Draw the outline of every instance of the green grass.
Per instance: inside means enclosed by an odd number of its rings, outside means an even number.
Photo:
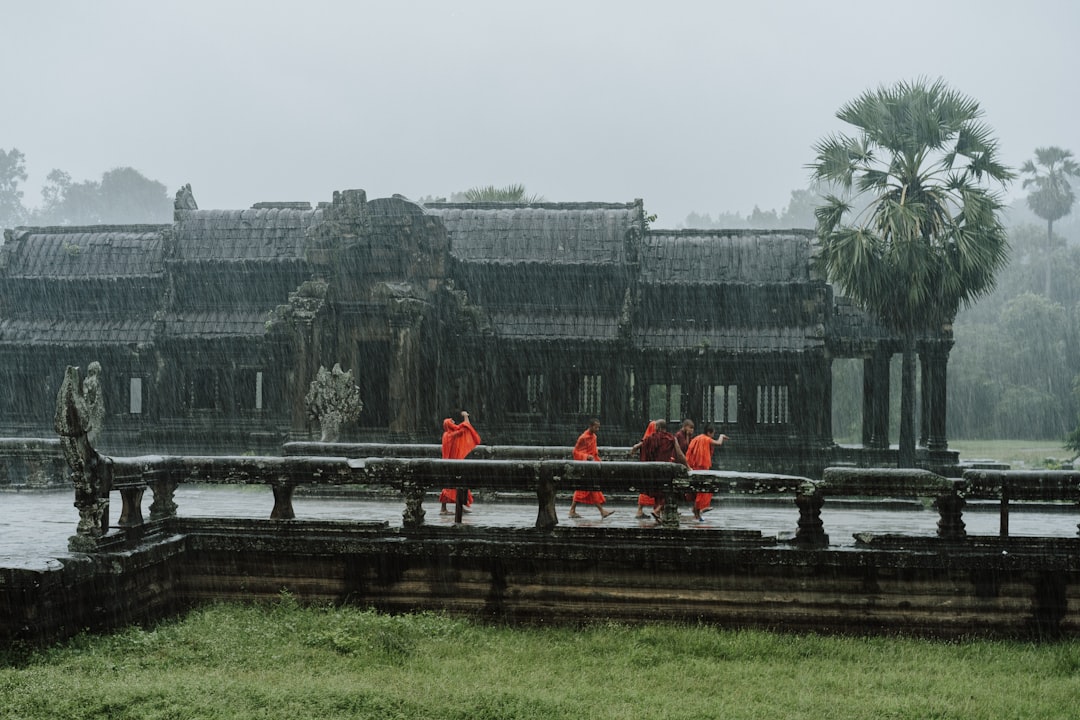
[[[1009,464],[1015,469],[1032,469],[1046,467],[1046,460],[1053,460],[1058,464],[1072,459],[1074,455],[1073,451],[1065,449],[1061,440],[1052,439],[1046,440],[955,440],[949,439],[949,450],[959,451],[961,460],[988,459]]]
[[[0,668],[0,718],[180,719],[185,718],[476,718],[770,718],[1062,718],[1073,712],[1080,693],[1080,641],[1038,645],[1016,642],[939,642],[911,639],[820,637],[656,624],[647,626],[597,625],[581,629],[491,627],[434,614],[389,616],[354,608],[301,608],[287,597],[272,606],[215,605],[149,630],[133,628],[108,636],[81,635],[63,646],[27,654],[7,653]]]

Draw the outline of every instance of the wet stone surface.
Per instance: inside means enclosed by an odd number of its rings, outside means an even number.
[[[67,539],[75,533],[79,517],[70,491],[0,493],[0,567],[34,566],[67,554]],[[829,499],[820,514],[833,547],[854,546],[853,533],[905,534],[932,537],[937,533],[938,511],[909,501],[887,502],[875,507]],[[694,521],[688,505],[681,507],[681,531],[702,532],[718,529],[759,531],[766,537],[790,538],[795,532],[798,513],[793,501],[781,498],[735,501],[715,497],[712,511],[705,514],[701,523]],[[269,486],[180,485],[175,494],[179,516],[268,518],[274,502]],[[297,520],[387,521],[392,528],[402,526],[403,499],[368,499],[297,495],[293,502]],[[1013,503],[1010,518],[1011,536],[1076,538],[1080,512],[1075,507],[1060,507],[1060,511],[1026,510]],[[523,498],[479,498],[462,522],[475,527],[530,528],[536,521],[537,505]],[[605,527],[646,528],[657,526],[653,519],[635,519],[636,505],[632,500],[611,500],[605,507],[617,513],[602,521],[595,506],[579,506],[580,519],[568,519],[569,495],[559,494],[557,505],[560,527],[592,530]],[[968,535],[996,536],[998,532],[997,503],[968,503],[964,516]],[[453,513],[441,515],[434,494],[425,500],[426,525],[449,526],[454,522]],[[109,519],[115,525],[121,507],[118,495],[113,493]],[[144,516],[148,517],[152,493],[144,496]]]

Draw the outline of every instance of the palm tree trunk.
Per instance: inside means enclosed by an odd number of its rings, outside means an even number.
[[[915,336],[913,328],[909,328],[905,330],[902,360],[902,373],[898,467],[903,468],[915,467]]]
[[[1046,255],[1045,282],[1044,291],[1044,295],[1049,301],[1051,290],[1051,273],[1053,261],[1052,258],[1052,233],[1053,221],[1048,219],[1048,229]]]

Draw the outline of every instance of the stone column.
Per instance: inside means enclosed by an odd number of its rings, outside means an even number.
[[[864,410],[869,404],[870,414],[869,421],[870,447],[877,449],[887,449],[889,445],[889,410],[890,378],[889,372],[890,354],[879,348],[864,363],[864,393],[869,395],[868,403],[864,398]]]
[[[924,349],[919,353],[920,393],[918,447],[927,447],[928,441],[929,420],[931,412],[931,397],[929,363],[928,352]]]
[[[946,424],[947,414],[947,366],[949,351],[948,343],[935,343],[923,352],[926,356],[925,371],[927,379],[926,395],[928,399],[927,438],[926,446],[931,451],[943,451],[948,449]]]

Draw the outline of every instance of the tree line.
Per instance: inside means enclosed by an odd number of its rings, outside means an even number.
[[[99,180],[76,181],[65,171],[53,168],[41,190],[41,203],[35,207],[27,207],[24,186],[28,176],[24,154],[16,148],[9,150],[0,149],[0,228],[10,228],[22,225],[49,226],[79,226],[101,224],[164,224],[172,221],[173,201],[164,184],[146,177],[132,167],[117,167],[104,172]]]

